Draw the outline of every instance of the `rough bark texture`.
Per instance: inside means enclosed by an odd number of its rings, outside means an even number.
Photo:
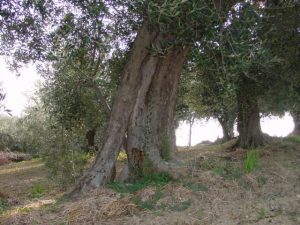
[[[234,131],[233,133],[234,127],[234,120],[235,120],[234,116],[226,115],[228,116],[219,117],[218,120],[222,128],[223,134],[223,136],[222,141],[226,142],[234,137]]]
[[[130,180],[138,179],[146,170],[151,169],[161,172],[171,172],[173,165],[167,162],[172,156],[176,148],[175,137],[175,128],[174,113],[178,83],[185,58],[188,49],[181,47],[173,47],[167,51],[163,57],[156,56],[158,59],[155,66],[155,72],[152,77],[144,77],[141,87],[139,91],[138,96],[130,121],[128,129],[128,139],[127,146],[128,158],[129,176]],[[145,164],[145,159],[148,162]],[[149,169],[149,162],[151,166]]]
[[[255,91],[255,82],[246,77],[242,77],[240,81],[239,88],[237,92],[238,106],[238,130],[239,134],[238,145],[243,148],[253,148],[264,145],[265,141],[261,129],[260,122],[260,118],[258,105],[257,98]]]
[[[180,73],[187,52],[187,48],[181,47],[174,47],[168,50],[164,56],[153,55],[149,50],[153,44],[160,44],[167,37],[163,37],[157,32],[149,30],[146,22],[140,30],[135,40],[131,55],[123,72],[122,82],[118,91],[109,122],[105,142],[98,152],[95,160],[92,166],[82,178],[78,186],[70,194],[74,196],[79,192],[86,192],[92,189],[99,187],[107,182],[111,179],[114,167],[125,133],[128,128],[128,139],[127,147],[131,165],[136,171],[136,167],[140,167],[143,162],[143,156],[146,152],[147,157],[152,161],[155,168],[162,170],[168,170],[168,165],[161,159],[161,135],[166,131],[168,135],[170,146],[170,151],[175,148],[175,135],[173,123],[174,110],[176,91]],[[147,137],[146,133],[143,127],[150,130],[151,136]],[[148,140],[144,148],[141,147],[142,140]],[[142,138],[138,131],[142,131],[143,135]]]
[[[293,119],[294,124],[294,128],[290,135],[300,135],[300,110],[296,109],[292,109],[290,112],[291,115]]]

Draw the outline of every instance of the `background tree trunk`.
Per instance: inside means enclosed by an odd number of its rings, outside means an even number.
[[[237,92],[238,106],[238,131],[239,133],[238,146],[248,149],[249,148],[253,148],[264,145],[265,141],[261,130],[260,121],[259,109],[258,107],[257,96],[255,92],[255,86],[256,86],[255,82],[244,76],[240,79],[239,88]]]
[[[94,129],[91,129],[86,132],[86,136],[87,144],[88,148],[94,148],[95,146],[95,142],[96,128],[92,128]]]
[[[104,184],[110,180],[112,175],[114,166],[125,134],[128,127],[128,143],[127,147],[131,168],[141,167],[144,158],[140,155],[145,155],[152,161],[153,167],[159,170],[167,170],[170,166],[163,162],[161,155],[162,147],[162,134],[166,131],[171,152],[175,147],[175,135],[173,119],[174,115],[174,109],[177,86],[183,63],[186,57],[188,49],[180,46],[173,47],[166,52],[163,56],[155,55],[148,50],[154,45],[158,45],[164,41],[169,41],[169,37],[165,37],[154,31],[150,31],[147,23],[144,23],[137,36],[132,49],[131,55],[123,72],[122,82],[118,91],[108,124],[108,128],[105,142],[99,150],[92,166],[81,179],[79,185],[69,194],[74,196],[79,192],[85,192],[98,187]],[[136,130],[144,126],[150,131],[148,132],[142,132],[142,139]],[[148,140],[148,146],[141,148],[142,140]]]
[[[295,109],[291,109],[293,110],[290,110],[290,113],[293,119],[294,124],[294,128],[290,135],[300,135],[300,110]]]
[[[227,116],[219,117],[218,116],[218,120],[222,128],[223,134],[223,136],[222,141],[225,142],[233,138],[234,136],[234,125],[235,117],[230,115],[225,115]]]
[[[193,114],[189,120],[189,133],[188,146],[190,149],[191,145],[192,133],[192,129],[195,119],[194,115]]]

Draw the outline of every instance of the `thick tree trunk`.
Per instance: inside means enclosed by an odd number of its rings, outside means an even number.
[[[233,133],[234,127],[234,120],[235,120],[234,116],[229,115],[225,115],[227,116],[218,117],[218,120],[222,128],[223,134],[223,136],[222,141],[226,142],[234,137],[234,131]]]
[[[162,134],[166,131],[170,145],[170,152],[175,148],[175,134],[173,124],[173,120],[174,108],[177,84],[184,60],[186,58],[187,48],[181,47],[173,47],[166,52],[163,56],[155,55],[148,50],[154,45],[158,45],[165,40],[169,40],[169,37],[164,37],[157,32],[149,30],[147,23],[145,23],[140,30],[135,40],[131,55],[123,72],[122,82],[118,91],[109,122],[107,132],[106,140],[98,152],[95,160],[92,166],[86,173],[81,180],[78,186],[69,194],[74,195],[79,192],[85,192],[98,187],[108,182],[111,178],[113,170],[125,133],[128,128],[128,142],[127,146],[129,157],[131,161],[130,165],[136,170],[143,163],[143,159],[142,155],[146,155],[156,169],[164,170],[168,170],[168,164],[164,163],[161,156],[162,138]],[[147,140],[143,149],[140,140]],[[147,130],[142,130],[143,125]]]
[[[260,122],[260,118],[258,105],[257,98],[255,91],[255,82],[246,77],[242,77],[240,81],[239,88],[237,92],[238,106],[238,131],[239,133],[238,146],[248,149],[249,148],[253,148],[264,145],[265,141],[261,129]]]
[[[166,162],[173,156],[176,147],[175,138],[175,126],[174,113],[177,89],[180,76],[185,57],[188,49],[180,47],[172,47],[163,57],[159,57],[153,77],[145,77],[142,82],[141,88],[138,94],[137,100],[130,121],[128,129],[128,137],[127,148],[128,156],[129,180],[136,180],[146,172],[154,170],[160,172],[172,172],[174,165]]]
[[[290,135],[300,135],[300,110],[296,109],[292,109],[290,112],[291,115],[293,119],[294,124],[294,128]]]

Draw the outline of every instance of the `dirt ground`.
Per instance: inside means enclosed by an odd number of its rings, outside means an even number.
[[[61,198],[63,192],[53,183],[46,179],[46,171],[42,162],[38,160],[29,161],[0,166],[0,224],[9,225],[17,224],[28,225],[37,224],[41,225],[114,224],[141,224],[154,225],[158,224],[215,225],[264,225],[268,224],[285,225],[300,225],[300,143],[288,139],[277,139],[273,144],[258,150],[259,158],[259,163],[253,172],[245,172],[244,163],[247,153],[242,148],[232,152],[226,150],[231,143],[220,145],[198,145],[190,149],[179,148],[178,154],[184,162],[186,175],[179,180],[145,186],[139,190],[130,192],[116,191],[108,187],[97,190],[76,201]]]

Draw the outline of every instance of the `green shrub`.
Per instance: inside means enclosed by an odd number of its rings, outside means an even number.
[[[247,152],[247,156],[245,160],[244,161],[244,170],[248,173],[249,173],[259,168],[260,166],[259,159],[259,155],[257,150],[250,150]]]
[[[46,141],[43,151],[41,154],[46,166],[48,169],[50,178],[56,180],[61,187],[67,187],[71,184],[75,183],[82,174],[86,164],[89,158],[93,156],[92,154],[85,152],[82,148],[84,141],[84,136],[78,130],[74,131],[72,130],[56,129],[56,132],[51,134]]]

